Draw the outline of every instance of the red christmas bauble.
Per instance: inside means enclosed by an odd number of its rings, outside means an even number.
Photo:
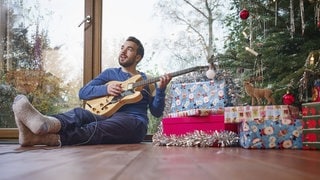
[[[282,100],[283,104],[288,105],[290,105],[294,103],[295,99],[294,95],[288,92],[284,95],[283,94]]]
[[[318,21],[317,26],[319,30],[320,28],[320,21]]]
[[[244,9],[240,11],[239,15],[242,20],[246,20],[249,16],[250,14],[248,10]]]

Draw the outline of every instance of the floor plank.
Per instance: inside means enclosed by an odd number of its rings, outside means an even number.
[[[84,146],[73,146],[58,148],[47,147],[43,146],[29,147],[21,147],[16,144],[0,144],[0,180],[41,179],[75,179],[79,180],[86,179],[104,180],[108,179],[127,180],[125,179],[135,180],[164,179],[168,180],[172,179],[177,180],[181,179],[185,180],[192,179],[202,180],[223,179],[244,179],[248,180],[253,179],[302,179],[306,180],[311,179],[318,179],[320,176],[320,151],[290,150],[250,150],[237,147],[219,148],[175,147],[154,146],[150,143],[143,143],[139,144],[106,145]]]
[[[30,148],[12,148],[13,152],[11,153],[8,148],[1,147],[1,156],[0,162],[1,166],[0,171],[1,179],[25,179],[55,179],[63,177],[63,179],[89,179],[93,177],[96,179],[110,179],[123,168],[145,148],[134,145],[105,145],[103,146],[83,146],[59,148],[38,147]]]

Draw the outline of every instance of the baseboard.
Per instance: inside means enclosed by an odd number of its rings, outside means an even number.
[[[19,135],[19,133],[18,128],[0,128],[0,139],[18,139]]]

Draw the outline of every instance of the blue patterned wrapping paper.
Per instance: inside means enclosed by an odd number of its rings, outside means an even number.
[[[170,112],[179,112],[188,110],[193,109],[210,109],[214,110],[223,109],[225,105],[226,94],[225,81],[223,80],[212,80],[210,81],[190,83],[186,83],[172,84],[169,91],[172,98],[172,104],[171,102]]]
[[[275,120],[253,121],[245,121],[241,123],[239,131],[240,131],[240,143],[241,147],[251,149],[302,149],[302,133],[303,127],[301,119],[283,119],[279,120]]]

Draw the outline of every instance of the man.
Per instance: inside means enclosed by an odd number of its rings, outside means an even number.
[[[159,117],[162,115],[165,104],[165,88],[172,78],[168,75],[164,75],[160,79],[159,83],[157,84],[155,96],[151,96],[151,91],[149,85],[145,86],[141,92],[143,98],[139,101],[132,104],[126,104],[120,107],[118,111],[108,117],[98,115],[82,108],[76,108],[64,113],[48,116],[42,114],[34,108],[25,95],[18,95],[15,99],[12,107],[15,116],[15,120],[19,130],[19,143],[23,146],[43,145],[56,146],[92,144],[107,144],[130,143],[138,143],[143,140],[147,132],[148,122],[147,109],[149,108],[152,115]],[[134,37],[130,37],[122,44],[118,60],[120,65],[120,68],[111,68],[107,69],[79,90],[79,99],[88,100],[108,95],[118,97],[123,91],[120,83],[127,80],[134,75],[140,74],[145,79],[147,78],[145,74],[136,69],[137,64],[140,62],[144,55],[144,48],[140,41]],[[119,83],[114,83],[106,84],[110,81],[118,81]]]

